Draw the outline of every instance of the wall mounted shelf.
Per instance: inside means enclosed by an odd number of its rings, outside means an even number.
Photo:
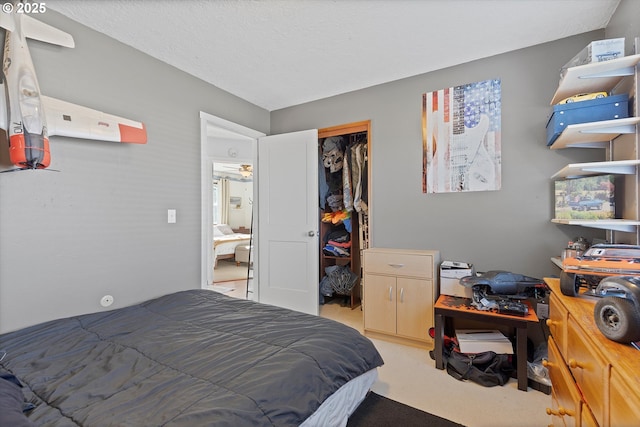
[[[583,220],[569,219],[552,219],[551,222],[553,223],[567,225],[575,225],[579,226],[624,232],[635,232],[638,225],[640,225],[640,221],[636,220],[618,219]]]
[[[609,174],[615,174],[632,175],[636,173],[640,160],[636,159],[637,160],[629,160],[611,161],[569,164],[550,178],[553,179],[569,179],[581,177],[590,176]]]
[[[550,105],[554,105],[563,99],[581,93],[588,93],[596,91],[603,91],[610,92],[624,77],[633,75],[635,71],[635,66],[640,60],[640,54],[636,54],[615,59],[603,62],[599,62],[568,68],[565,75],[561,80],[552,100]]]
[[[568,125],[549,148],[554,150],[569,148],[604,148],[605,161],[599,162],[569,164],[552,176],[551,180],[566,180],[588,176],[612,174],[622,175],[625,198],[617,201],[624,207],[624,219],[552,219],[551,223],[602,229],[607,231],[607,240],[614,242],[631,240],[637,244],[640,239],[640,208],[637,195],[640,177],[640,156],[636,149],[628,150],[629,140],[637,147],[640,142],[640,118],[638,112],[638,71],[640,60],[640,53],[638,49],[640,38],[635,38],[636,54],[606,61],[593,63],[567,68],[550,103],[554,105],[565,98],[579,94],[605,91],[611,95],[615,92],[628,93],[632,108],[631,117],[620,119],[598,121]],[[617,237],[614,232],[636,233],[630,240],[629,235]]]
[[[623,134],[632,134],[636,132],[636,126],[640,121],[640,117],[630,117],[628,118],[602,121],[568,125],[557,139],[549,148],[553,150],[557,149],[572,148],[607,148],[610,141]]]

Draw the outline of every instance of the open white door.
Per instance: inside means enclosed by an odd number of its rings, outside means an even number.
[[[258,138],[258,161],[254,171],[257,175],[258,189],[258,252],[259,302],[275,305],[311,314],[318,314],[319,293],[318,274],[319,263],[318,218],[318,136],[317,129]]]

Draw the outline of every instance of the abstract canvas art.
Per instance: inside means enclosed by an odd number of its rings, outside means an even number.
[[[479,82],[466,84],[423,94],[422,112],[423,158],[422,188],[424,193],[438,193],[499,190],[501,186],[501,79],[492,79]]]

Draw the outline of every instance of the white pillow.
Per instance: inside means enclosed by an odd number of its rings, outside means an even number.
[[[220,232],[226,235],[230,234],[234,234],[234,232],[230,226],[226,224],[219,224],[217,227]]]
[[[218,226],[214,226],[214,237],[221,237],[225,235],[222,231],[219,230]]]

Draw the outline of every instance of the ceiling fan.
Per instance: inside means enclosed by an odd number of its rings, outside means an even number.
[[[241,164],[238,170],[241,175],[246,178],[252,176],[253,170],[253,166],[248,164]]]
[[[248,178],[252,176],[253,172],[253,166],[250,164],[225,163],[224,163],[216,164],[215,163],[214,168],[218,168],[227,172],[231,174],[239,174],[244,178]]]

